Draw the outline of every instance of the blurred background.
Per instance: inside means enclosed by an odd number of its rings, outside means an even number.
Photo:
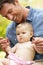
[[[27,7],[25,6],[29,6],[28,5],[34,8],[43,9],[43,0],[19,0],[19,1],[21,5]],[[11,23],[11,21],[5,18],[0,15],[0,37],[5,37],[6,35],[6,30],[7,26]]]

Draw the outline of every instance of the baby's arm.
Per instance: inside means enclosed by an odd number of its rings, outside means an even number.
[[[11,50],[11,52],[14,52],[15,53],[17,48],[18,42]]]
[[[13,48],[10,47],[10,43],[8,39],[6,38],[0,38],[0,48],[9,54],[9,52],[14,52],[16,48],[16,44]]]
[[[0,61],[1,65],[9,65],[10,64],[10,60],[6,58],[4,58],[0,59]]]
[[[5,49],[6,53],[9,54],[9,52],[12,52],[12,48],[9,46],[8,45]]]
[[[9,52],[15,53],[14,52],[16,51],[17,45],[17,43],[15,46],[11,48],[10,46],[7,46],[5,49],[8,54],[9,54]]]
[[[0,65],[3,65],[2,61],[1,63],[0,61]]]

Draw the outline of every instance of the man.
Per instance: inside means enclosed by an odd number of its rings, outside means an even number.
[[[11,23],[7,29],[7,36],[11,42],[13,46],[15,44],[16,40],[16,32],[15,34],[16,30],[15,29],[17,24],[21,23],[23,19],[24,20],[28,20],[26,21],[32,24],[34,32],[34,36],[37,38],[33,38],[33,44],[34,42],[36,44],[36,48],[39,50],[41,55],[40,56],[39,58],[39,54],[37,54],[38,58],[38,59],[43,58],[43,10],[36,10],[30,7],[26,8],[22,7],[19,3],[18,0],[0,0],[0,14],[9,19],[15,21]],[[42,54],[41,52],[42,50]],[[30,21],[31,22],[29,22],[29,21]]]

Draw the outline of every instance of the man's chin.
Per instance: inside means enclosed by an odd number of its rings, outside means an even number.
[[[20,23],[22,22],[20,21],[13,21],[19,24]]]

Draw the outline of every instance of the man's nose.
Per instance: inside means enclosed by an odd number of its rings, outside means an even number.
[[[11,20],[13,20],[13,15],[9,14],[8,16],[7,14],[7,18]]]

